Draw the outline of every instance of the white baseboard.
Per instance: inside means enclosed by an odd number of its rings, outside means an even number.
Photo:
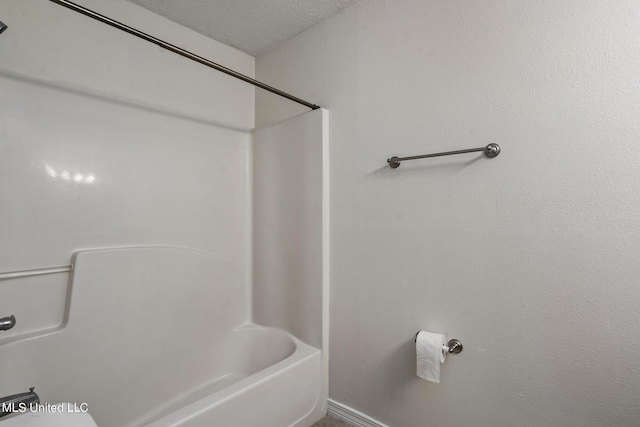
[[[345,422],[351,426],[356,427],[390,427],[370,417],[365,414],[345,405],[330,399],[328,401],[328,414]]]

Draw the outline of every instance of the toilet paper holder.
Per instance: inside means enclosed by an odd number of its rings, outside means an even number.
[[[443,348],[447,353],[456,354],[461,353],[463,349],[463,345],[462,344],[459,340],[455,339],[450,339],[447,344],[447,346],[443,346]],[[421,331],[418,331],[415,336],[414,341],[415,342],[417,341],[417,337],[420,332]]]

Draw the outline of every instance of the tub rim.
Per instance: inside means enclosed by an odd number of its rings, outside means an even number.
[[[302,363],[321,352],[321,350],[304,343],[288,331],[278,328],[265,326],[249,322],[232,329],[230,332],[244,331],[248,330],[273,332],[285,335],[294,343],[295,349],[289,356],[222,389],[187,404],[179,409],[144,424],[138,424],[134,421],[129,426],[143,427],[162,427],[171,426],[186,419],[194,418],[203,413],[234,398],[249,388],[257,386],[266,382],[286,367],[292,367]]]

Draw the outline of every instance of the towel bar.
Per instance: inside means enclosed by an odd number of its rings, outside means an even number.
[[[426,158],[460,154],[483,151],[489,158],[493,158],[499,155],[501,150],[498,144],[492,143],[484,147],[444,152],[423,155],[411,156],[402,158],[395,156],[386,160],[391,168],[398,168],[402,161],[419,159]]]

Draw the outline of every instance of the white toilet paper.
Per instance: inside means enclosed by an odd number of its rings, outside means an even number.
[[[446,345],[446,339],[444,335],[425,331],[420,331],[416,338],[417,374],[418,377],[437,383],[440,382],[440,364],[445,361],[446,354],[442,347]]]

